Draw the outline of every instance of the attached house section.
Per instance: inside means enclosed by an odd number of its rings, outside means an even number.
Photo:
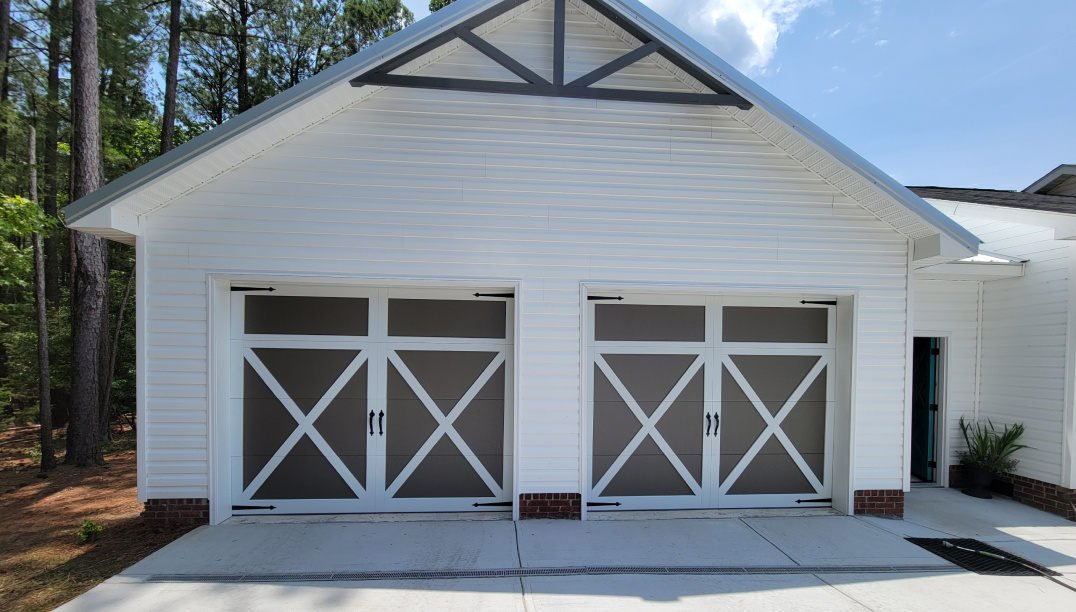
[[[1076,198],[1060,195],[924,187],[912,189],[983,239],[981,256],[946,265],[916,270],[914,322],[916,338],[935,338],[940,341],[938,416],[938,437],[933,441],[939,454],[937,483],[961,486],[958,452],[966,446],[957,424],[962,415],[966,420],[991,421],[999,426],[1024,423],[1026,448],[1016,453],[1019,464],[1012,481],[1015,499],[1076,519],[1076,511],[1064,497],[1073,490],[1073,402],[1074,292],[1076,253],[1071,237],[1076,217]]]

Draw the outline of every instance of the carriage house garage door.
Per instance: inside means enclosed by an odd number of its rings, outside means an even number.
[[[393,288],[279,288],[272,293],[233,286],[231,321],[231,430],[232,502],[235,513],[333,513],[502,509],[511,496],[512,299],[475,297],[475,291],[422,291]]]
[[[835,302],[817,298],[744,298],[595,295],[589,300],[590,360],[590,510],[747,507],[804,507],[830,505],[835,341]]]

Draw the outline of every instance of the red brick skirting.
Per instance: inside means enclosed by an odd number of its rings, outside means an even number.
[[[155,499],[147,500],[144,504],[144,510],[141,514],[143,521],[148,524],[163,525],[203,525],[209,523],[209,499],[200,499]]]
[[[581,519],[581,495],[577,493],[532,493],[530,494],[520,494],[520,519],[540,518],[549,519]]]
[[[1076,502],[1076,489],[1070,489],[1042,481],[1014,474],[997,475],[996,480],[1011,484],[1013,489],[1012,498],[1020,503],[1064,517],[1070,520],[1076,521],[1076,510],[1068,501]]]
[[[895,517],[903,517],[904,511],[904,493],[901,489],[894,490],[857,490],[854,494],[854,514],[861,515],[883,515]]]

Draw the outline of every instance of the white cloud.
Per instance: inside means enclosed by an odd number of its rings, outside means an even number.
[[[773,60],[779,35],[789,29],[804,9],[820,4],[826,0],[642,0],[650,7],[738,69],[748,73],[759,73]]]
[[[828,94],[833,93],[839,90],[839,86],[836,86],[823,90],[823,94],[824,93]]]
[[[874,45],[879,47],[886,46],[889,42],[888,40],[884,39],[880,39],[875,42]]]

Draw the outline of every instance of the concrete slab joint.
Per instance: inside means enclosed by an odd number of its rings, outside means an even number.
[[[581,520],[581,493],[525,493],[519,496],[520,519],[566,519]]]
[[[144,502],[144,509],[140,516],[145,523],[157,525],[209,525],[209,500],[205,498],[171,498],[169,499],[151,499]]]
[[[889,490],[856,490],[854,496],[854,515],[882,515],[902,518],[904,514],[904,492],[898,488]]]

